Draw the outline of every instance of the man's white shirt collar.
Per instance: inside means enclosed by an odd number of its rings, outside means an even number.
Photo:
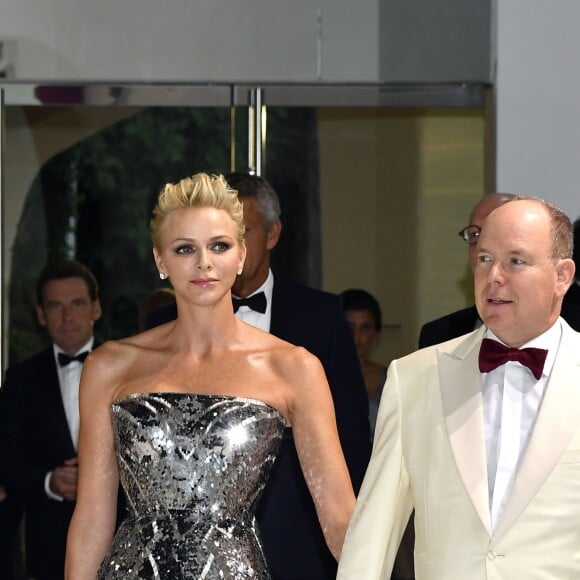
[[[81,348],[76,352],[72,355],[75,356],[81,353],[86,351],[90,351],[93,349],[94,341],[94,337],[91,337],[87,343]],[[57,344],[53,343],[53,351],[56,362],[58,367],[58,354],[61,353],[68,354],[60,347]]]
[[[237,317],[245,322],[263,330],[266,332],[270,332],[272,306],[272,298],[274,279],[271,269],[269,269],[268,276],[264,283],[247,297],[249,297],[262,292],[265,294],[266,300],[266,311],[262,314],[251,309],[247,306],[240,306],[236,314]]]

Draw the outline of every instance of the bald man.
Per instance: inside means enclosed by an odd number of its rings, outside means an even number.
[[[421,349],[390,364],[377,420],[373,452],[342,549],[337,580],[388,580],[402,532],[413,507],[415,511],[415,570],[417,580],[546,580],[577,580],[580,576],[580,503],[578,499],[580,474],[580,336],[560,316],[562,300],[573,279],[572,230],[568,217],[558,208],[540,199],[517,197],[492,211],[483,223],[474,273],[475,302],[483,324],[478,330],[438,345]]]

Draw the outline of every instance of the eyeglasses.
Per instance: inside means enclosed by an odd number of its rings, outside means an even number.
[[[476,244],[480,236],[481,232],[481,228],[476,225],[468,225],[459,232],[458,231],[458,235],[463,239],[466,244],[471,245]]]

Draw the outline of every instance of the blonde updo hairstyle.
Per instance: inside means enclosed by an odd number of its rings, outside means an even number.
[[[208,207],[225,210],[235,223],[237,229],[238,241],[243,245],[245,230],[243,219],[243,208],[236,191],[231,189],[222,175],[211,175],[204,173],[199,173],[189,177],[185,178],[175,184],[169,183],[164,186],[158,198],[157,204],[153,211],[153,217],[150,223],[151,236],[153,245],[156,249],[161,249],[164,226],[167,216],[175,210],[191,208]]]

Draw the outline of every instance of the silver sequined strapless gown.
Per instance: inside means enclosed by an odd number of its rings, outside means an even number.
[[[257,532],[254,511],[279,447],[284,428],[284,420],[278,411],[261,401],[237,397],[175,393],[135,394],[112,405],[113,428],[120,478],[128,500],[130,514],[120,526],[99,572],[99,579],[147,579],[262,580],[270,578]]]

